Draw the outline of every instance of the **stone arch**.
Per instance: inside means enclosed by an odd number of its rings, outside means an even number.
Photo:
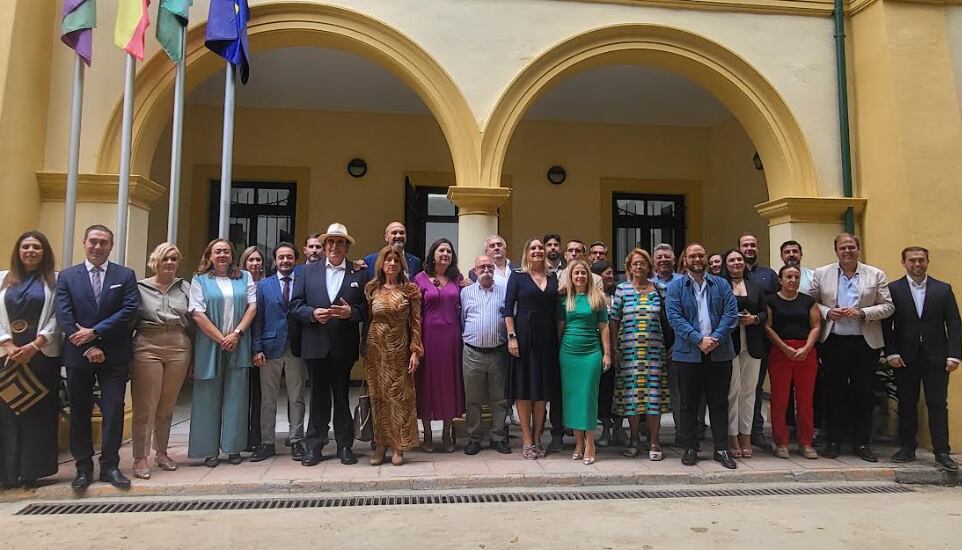
[[[458,185],[471,185],[477,181],[480,162],[480,135],[476,121],[466,101],[452,79],[436,60],[412,40],[389,25],[357,12],[334,6],[301,2],[275,2],[252,6],[248,29],[251,51],[298,46],[325,47],[351,52],[375,61],[406,83],[422,100],[435,117],[448,143]],[[153,154],[171,116],[174,80],[174,67],[161,51],[146,62],[137,75],[132,147],[132,172],[148,173]],[[187,74],[186,91],[191,90],[217,71],[224,71],[224,61],[204,47],[205,24],[201,23],[188,31],[186,52]],[[119,162],[122,103],[118,101],[102,139],[98,160],[98,171],[104,173],[115,171]],[[255,79],[257,68],[252,67]]]
[[[619,64],[642,64],[662,68],[688,78],[714,95],[727,107],[746,130],[764,162],[770,199],[787,196],[818,196],[814,163],[806,140],[793,114],[773,86],[754,68],[742,58],[714,41],[678,28],[646,24],[627,24],[602,27],[573,37],[553,47],[530,63],[505,90],[486,122],[482,138],[480,186],[495,187],[500,185],[502,167],[514,131],[525,113],[545,91],[560,80],[577,72],[604,65]]]

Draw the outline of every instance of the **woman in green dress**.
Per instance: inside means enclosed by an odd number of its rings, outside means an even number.
[[[603,294],[591,283],[589,266],[584,260],[576,260],[568,264],[565,296],[559,303],[559,314],[560,362],[563,399],[563,425],[575,431],[576,448],[571,460],[583,460],[586,465],[595,463],[595,450],[594,433],[597,423],[598,396],[601,374],[611,368],[607,304]]]

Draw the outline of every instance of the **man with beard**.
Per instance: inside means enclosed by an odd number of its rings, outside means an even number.
[[[758,264],[758,246],[757,237],[751,233],[744,233],[738,240],[738,248],[745,260],[745,277],[762,288],[765,294],[773,294],[779,290],[780,285],[777,273],[769,268]],[[751,439],[751,444],[764,449],[772,448],[770,442],[764,433],[764,418],[762,414],[763,391],[764,383],[768,370],[767,351],[761,362],[756,390]]]
[[[561,251],[561,237],[557,234],[546,234],[541,241],[545,245],[546,257],[546,261],[548,273],[557,273],[564,268],[566,264]]]
[[[503,287],[507,287],[507,281],[510,275],[512,268],[511,262],[506,255],[506,243],[503,237],[495,234],[489,236],[486,240],[485,247],[483,255],[488,257],[495,265],[494,276],[494,280]],[[478,281],[478,273],[472,268],[468,273],[469,278],[473,281]]]
[[[676,369],[680,396],[680,411],[679,442],[683,449],[682,464],[689,466],[696,465],[698,446],[696,435],[698,407],[703,393],[707,399],[714,449],[713,458],[727,468],[736,469],[736,463],[729,453],[728,430],[728,397],[734,353],[731,333],[738,325],[737,303],[730,285],[722,278],[706,273],[707,256],[704,247],[696,242],[686,248],[687,275],[670,284],[667,293],[667,316],[676,336],[671,356]]]
[[[780,256],[784,265],[786,265],[798,268],[801,274],[799,288],[799,292],[808,295],[810,294],[811,283],[814,275],[814,270],[801,266],[802,254],[802,246],[796,241],[790,240],[781,244],[780,249]]]
[[[891,316],[895,311],[886,276],[881,269],[860,262],[860,244],[858,238],[848,233],[840,233],[834,241],[838,262],[816,269],[810,294],[819,306],[824,321],[819,340],[822,345],[820,352],[823,361],[828,399],[827,415],[828,419],[827,442],[821,453],[825,458],[838,458],[842,441],[853,435],[856,456],[868,462],[876,462],[877,458],[870,447],[875,399],[872,388],[880,350],[884,343],[881,321]],[[848,420],[853,422],[852,430],[847,429]]]
[[[385,229],[384,238],[386,244],[390,245],[403,252],[407,263],[408,272],[407,275],[410,281],[416,274],[422,271],[421,260],[412,254],[404,251],[406,243],[406,228],[401,222],[395,221],[388,224]],[[357,261],[354,265],[355,269],[366,269],[368,279],[375,277],[374,269],[379,250],[364,257],[363,261]]]
[[[669,244],[665,243],[661,243],[654,248],[652,254],[653,260],[655,264],[654,269],[654,273],[650,280],[666,286],[683,276],[675,271],[675,255],[673,247]]]
[[[503,454],[510,454],[511,450],[507,440],[505,420],[510,404],[506,397],[507,363],[506,349],[507,335],[504,320],[500,312],[505,300],[506,286],[496,281],[494,274],[497,269],[492,258],[482,255],[475,260],[474,272],[479,276],[477,283],[461,289],[461,319],[463,343],[463,374],[466,411],[466,425],[469,441],[463,452],[468,455],[479,454],[484,433],[481,422],[481,407],[487,404],[491,410],[490,447]]]

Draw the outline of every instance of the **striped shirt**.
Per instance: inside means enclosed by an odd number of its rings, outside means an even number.
[[[506,327],[500,312],[505,300],[506,287],[495,282],[490,289],[484,289],[480,283],[475,283],[461,289],[461,317],[464,343],[477,348],[494,348],[505,344],[507,340]]]

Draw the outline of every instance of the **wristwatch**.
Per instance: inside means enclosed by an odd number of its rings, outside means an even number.
[[[516,333],[512,332],[507,335],[509,340],[516,339]]]

